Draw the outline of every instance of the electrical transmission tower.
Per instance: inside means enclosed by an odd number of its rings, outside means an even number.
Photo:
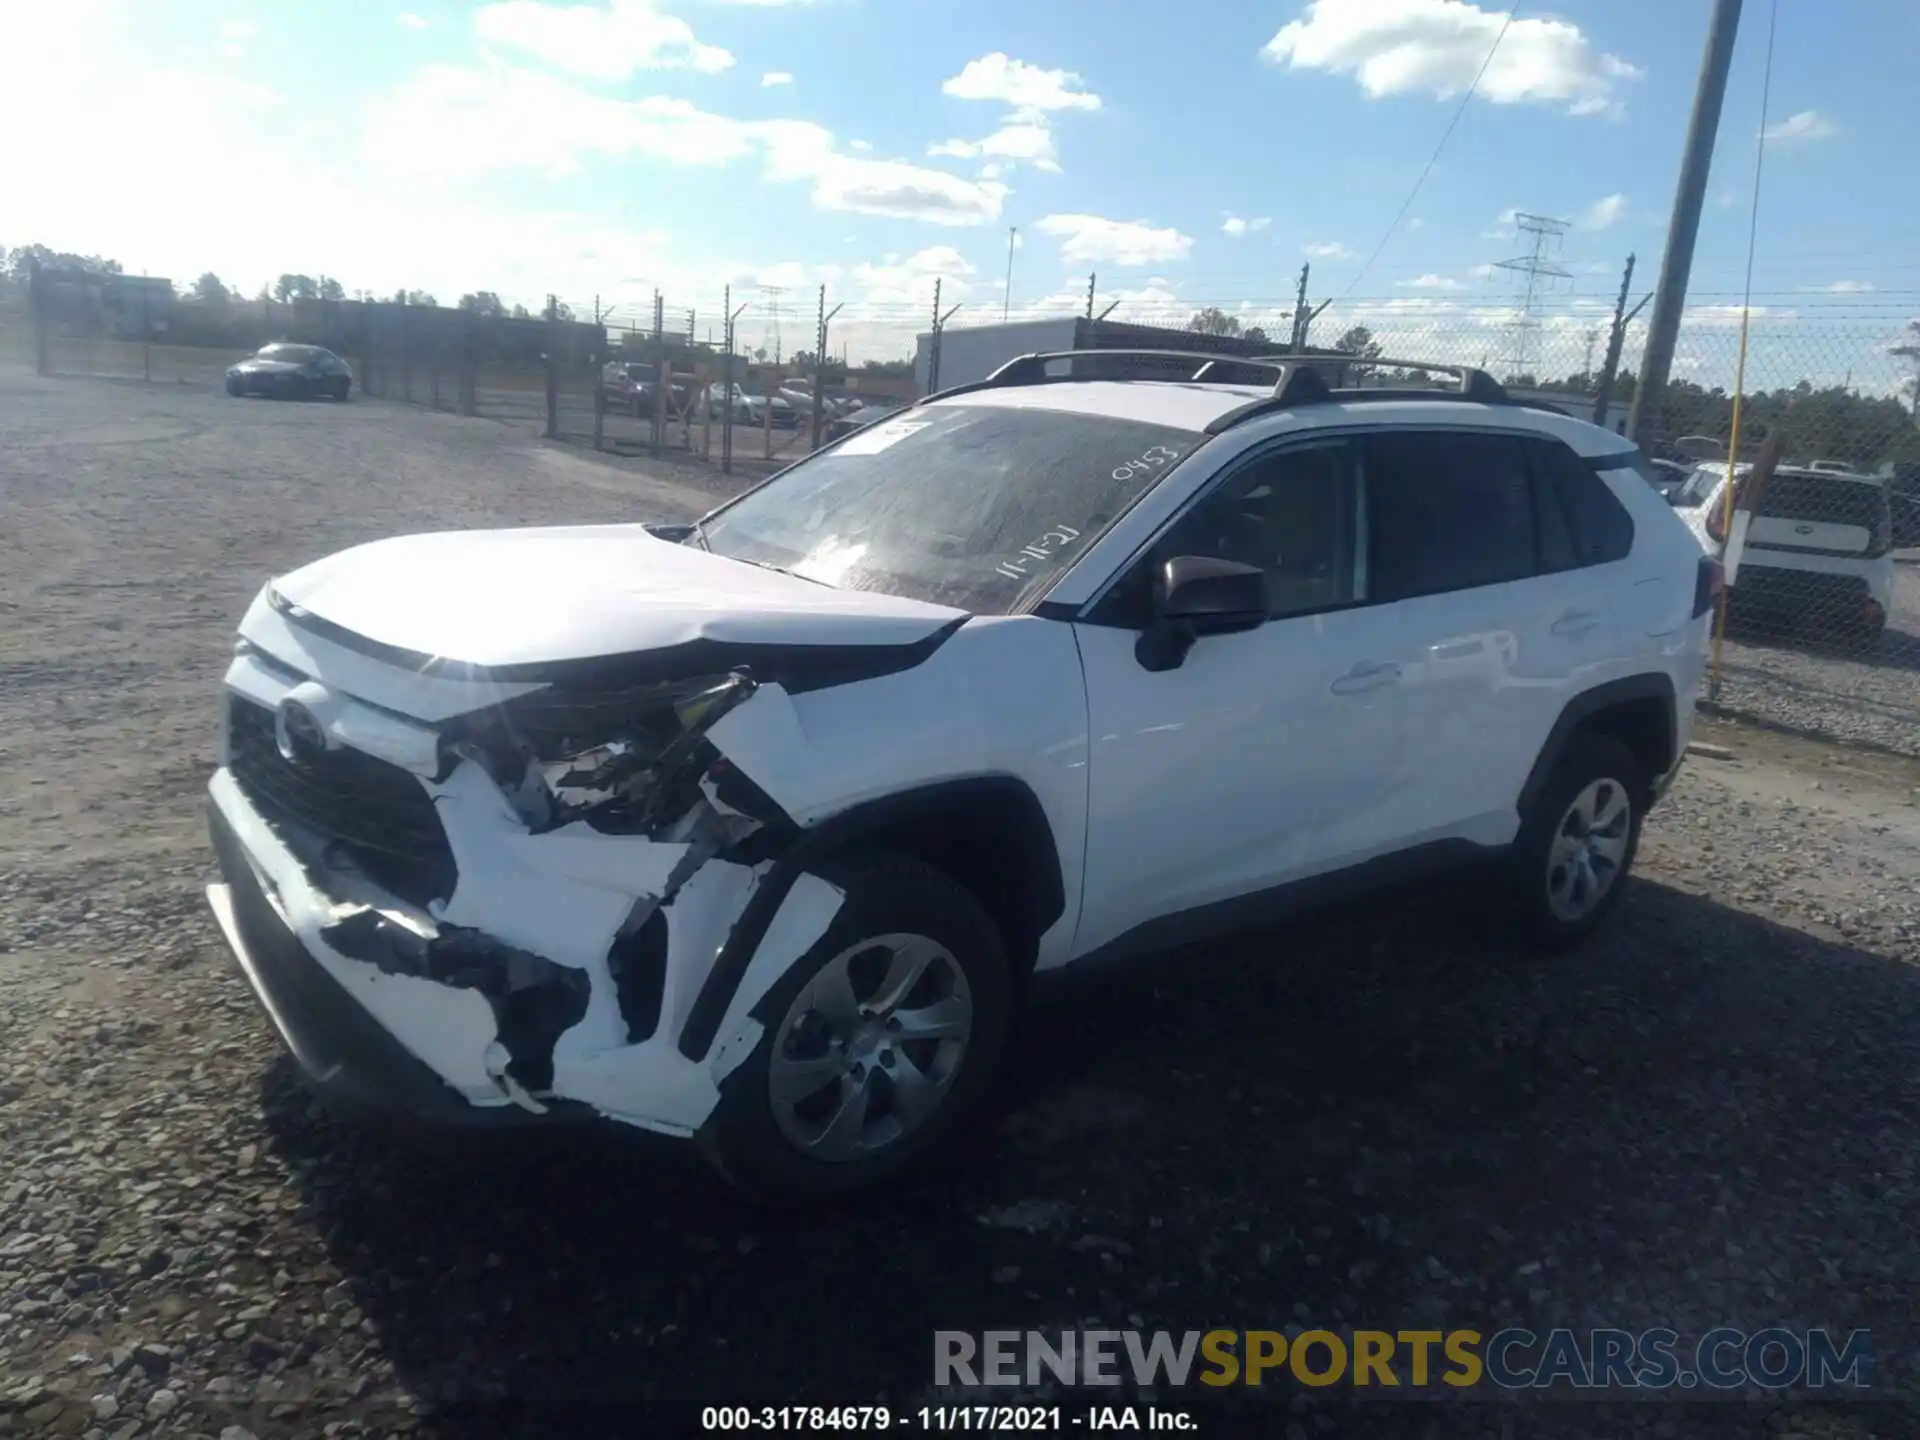
[[[759,289],[765,301],[764,312],[767,318],[767,327],[763,336],[763,345],[775,364],[781,364],[780,299],[785,287],[774,285],[761,285]]]
[[[1521,288],[1516,304],[1515,318],[1509,328],[1509,353],[1501,360],[1509,377],[1535,374],[1537,336],[1541,324],[1538,312],[1541,293],[1549,281],[1573,278],[1570,271],[1553,259],[1569,226],[1569,222],[1531,214],[1516,214],[1514,222],[1519,235],[1531,240],[1528,253],[1496,263],[1496,268],[1518,274]]]

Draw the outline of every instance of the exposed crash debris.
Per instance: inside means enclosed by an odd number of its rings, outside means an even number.
[[[614,984],[628,1043],[638,1043],[650,1039],[658,1028],[664,993],[669,943],[668,922],[657,901],[644,903],[645,914],[639,922],[629,921],[616,936],[608,955],[608,968]]]
[[[582,696],[545,692],[497,707],[469,720],[451,746],[456,755],[479,762],[507,797],[531,833],[540,834],[578,820],[605,834],[657,836],[700,805],[703,780],[722,759],[705,737],[712,726],[755,694],[759,683],[743,668],[723,677]],[[783,817],[756,789],[745,802],[758,804],[757,822]]]
[[[321,929],[320,938],[344,956],[373,964],[384,973],[423,979],[482,994],[495,1012],[498,1044],[506,1051],[503,1090],[541,1093],[553,1085],[553,1050],[560,1036],[585,1017],[591,986],[586,973],[505,944],[471,928],[444,926],[431,938],[394,917],[367,906]]]

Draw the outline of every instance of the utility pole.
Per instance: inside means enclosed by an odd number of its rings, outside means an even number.
[[[1089,321],[1093,320],[1096,289],[1097,273],[1090,273],[1087,296],[1086,317]]]
[[[1626,263],[1602,371],[1598,381],[1593,423],[1606,426],[1628,323],[1639,307],[1629,314],[1625,308],[1630,291],[1636,258],[1630,253]]]
[[[1645,448],[1658,427],[1684,307],[1699,225],[1742,6],[1740,0],[1715,0],[1683,156],[1648,336],[1628,425],[1628,435]]]
[[[836,305],[832,311],[826,310],[826,286],[822,284],[819,294],[819,314],[816,339],[813,383],[811,449],[820,448],[824,415],[824,379],[826,371],[829,324],[842,306]]]
[[[930,395],[936,392],[940,357],[941,280],[937,276],[934,288],[929,343],[928,367],[926,393]]]
[[[1298,354],[1304,349],[1308,314],[1307,291],[1310,274],[1310,263],[1303,263],[1298,280],[1295,306],[1289,342],[1290,353]]]
[[[1003,323],[1008,319],[1010,308],[1011,287],[1013,275],[1014,256],[1017,239],[1017,227],[1009,227],[1009,237],[1006,279],[1003,295]]]

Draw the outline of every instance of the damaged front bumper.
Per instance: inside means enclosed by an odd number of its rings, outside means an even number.
[[[209,901],[237,963],[311,1087],[330,1104],[357,1112],[397,1115],[435,1128],[470,1129],[592,1116],[583,1106],[551,1107],[543,1115],[512,1104],[474,1104],[398,1040],[300,941],[246,857],[237,833],[216,801],[209,801],[209,826],[224,882],[207,887]]]
[[[389,757],[377,762],[389,825],[423,822],[443,839],[453,888],[427,900],[408,871],[368,870],[364,832],[343,838],[293,816],[259,769],[263,737],[230,738],[209,789],[211,830],[223,877],[208,896],[238,962],[291,1052],[323,1095],[440,1124],[467,1126],[600,1116],[675,1136],[695,1133],[717,1105],[722,1082],[758,1042],[762,1029],[750,1010],[775,980],[822,935],[843,899],[836,887],[770,857],[762,844],[749,862],[729,848],[741,835],[765,831],[720,798],[731,782],[715,754],[700,757],[700,784],[675,788],[691,807],[670,822],[633,808],[529,818],[526,798],[504,790],[478,752],[452,758],[432,775],[408,723],[388,716],[380,730],[358,701],[335,695],[318,715],[327,737],[351,737]],[[265,715],[277,699],[311,694],[243,653],[228,676],[236,710]],[[755,696],[759,716],[779,716],[790,702],[776,686]],[[619,782],[617,765],[592,783]]]

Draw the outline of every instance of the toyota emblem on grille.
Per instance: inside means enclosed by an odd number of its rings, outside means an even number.
[[[284,699],[275,711],[275,742],[278,753],[290,765],[309,766],[329,748],[327,735],[317,718],[306,706],[293,699]]]

